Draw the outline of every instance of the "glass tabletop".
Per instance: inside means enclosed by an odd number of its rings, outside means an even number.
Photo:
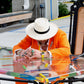
[[[58,78],[63,78],[63,79],[65,78],[77,76],[82,75],[84,74],[84,59],[81,55],[77,55],[76,57],[76,55],[72,55],[70,56],[71,62],[67,67],[66,65],[66,71],[65,69],[66,73],[64,75],[64,73],[59,75],[59,73],[58,75],[54,69],[55,66],[54,65],[52,69],[52,65],[47,61],[49,61],[51,60],[46,58],[38,59],[34,59],[31,61],[29,61],[27,65],[21,62],[22,61],[26,61],[23,59],[21,59],[20,62],[14,61],[13,60],[13,56],[12,49],[10,48],[4,47],[0,47],[0,74],[5,74],[11,76],[25,79],[33,81],[46,82],[50,82],[54,81]]]

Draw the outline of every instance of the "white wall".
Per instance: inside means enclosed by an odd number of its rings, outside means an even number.
[[[52,5],[50,1],[51,0],[45,0],[45,17],[49,19],[49,20],[54,19],[58,17],[58,4],[57,0],[52,0]]]

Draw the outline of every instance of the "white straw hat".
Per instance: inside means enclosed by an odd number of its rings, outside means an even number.
[[[57,25],[54,24],[50,22],[48,22],[48,19],[44,18],[38,18],[35,20],[36,21],[30,24],[26,27],[26,31],[27,35],[36,40],[44,40],[48,39],[52,37],[57,33],[58,29]]]

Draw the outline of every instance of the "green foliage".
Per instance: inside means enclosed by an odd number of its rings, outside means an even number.
[[[70,12],[68,11],[67,6],[67,5],[60,2],[59,5],[59,17],[60,17],[64,16],[69,15]]]
[[[7,11],[8,13],[12,12],[12,0],[8,0],[9,3],[9,7]]]

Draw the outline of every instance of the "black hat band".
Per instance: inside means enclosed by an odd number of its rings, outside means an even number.
[[[40,32],[34,29],[35,32],[39,34],[43,34],[47,33],[50,29],[50,28],[49,26],[48,30],[44,31],[45,32]]]

